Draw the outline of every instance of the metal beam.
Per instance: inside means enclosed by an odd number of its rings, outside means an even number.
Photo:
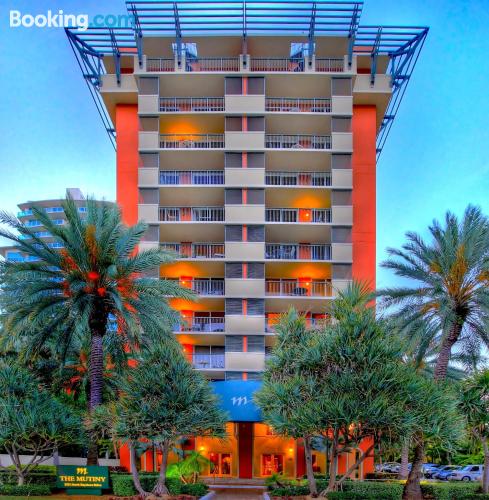
[[[143,62],[142,43],[143,35],[139,18],[137,10],[133,2],[128,5],[128,12],[130,12],[132,16],[132,22],[134,30],[134,36],[136,44],[138,56],[138,63],[140,68],[142,68]]]
[[[177,2],[173,2],[173,9],[175,25],[175,31],[177,51],[177,60],[178,68],[181,68],[182,56],[182,35],[179,15]]]
[[[350,26],[348,37],[348,67],[350,70],[352,66],[353,50],[355,42],[357,30],[358,30],[359,16],[359,9],[358,4],[356,4],[353,13],[351,21]]]
[[[379,50],[381,39],[382,31],[382,27],[379,27],[377,33],[374,44],[372,48],[371,55],[371,74],[370,83],[372,87],[375,83],[375,78],[377,67],[377,61]]]
[[[310,22],[308,37],[308,51],[309,65],[312,65],[312,57],[314,54],[314,41],[316,18],[316,2],[314,2],[312,6]]]
[[[109,30],[111,41],[113,55],[116,75],[117,85],[120,86],[121,82],[121,55],[118,47],[116,38],[114,34],[113,29],[109,28]]]

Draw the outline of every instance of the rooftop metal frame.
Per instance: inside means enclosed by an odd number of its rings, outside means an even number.
[[[242,36],[244,41],[248,36],[270,36],[285,35],[306,37],[310,55],[313,51],[316,36],[339,36],[348,38],[348,63],[351,68],[353,55],[371,55],[370,83],[374,86],[379,55],[389,56],[389,71],[393,91],[377,137],[377,156],[381,152],[391,128],[428,32],[428,27],[416,27],[359,25],[364,1],[292,0],[281,1],[273,0],[265,2],[257,0],[216,0],[204,3],[197,0],[129,0],[125,4],[133,26],[124,28],[90,27],[85,31],[75,28],[65,28],[67,36],[112,143],[115,148],[115,132],[100,95],[101,76],[106,72],[103,62],[105,56],[113,57],[117,84],[121,81],[121,57],[125,55],[137,55],[140,67],[143,59],[142,46],[143,38],[152,36],[175,37],[177,59],[181,61],[184,38],[200,36]]]

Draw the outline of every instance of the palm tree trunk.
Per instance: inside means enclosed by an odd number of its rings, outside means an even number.
[[[107,315],[103,303],[97,303],[89,320],[91,338],[89,368],[89,377],[90,393],[88,407],[90,413],[103,402],[103,374],[104,366],[103,337],[106,331]],[[87,465],[98,465],[98,448],[96,440],[92,439],[89,444],[87,456]]]
[[[452,348],[459,338],[462,330],[463,322],[460,318],[457,318],[452,325],[448,334],[443,340],[440,349],[434,372],[434,381],[441,381],[446,379],[447,371],[451,355]]]
[[[402,447],[401,454],[401,464],[398,476],[398,479],[402,480],[407,479],[409,472],[408,467],[409,457],[410,441],[409,437],[404,440]]]
[[[137,460],[136,455],[135,446],[133,442],[129,443],[130,456],[130,460],[131,472],[135,489],[138,491],[139,495],[145,498],[148,494],[142,487],[140,481],[139,474],[136,463]]]
[[[153,494],[157,496],[165,495],[169,495],[169,491],[166,485],[166,473],[167,467],[168,455],[170,444],[168,441],[163,441],[159,447],[162,453],[162,460],[158,480],[153,490]]]
[[[414,436],[416,444],[414,450],[414,457],[411,470],[404,488],[402,499],[405,500],[421,500],[423,498],[420,485],[420,481],[422,473],[422,466],[424,458],[424,441],[423,436],[421,434]]]
[[[316,480],[314,476],[312,461],[312,457],[311,438],[308,436],[304,438],[304,449],[306,465],[306,471],[309,488],[311,497],[316,498],[318,494],[317,489]]]

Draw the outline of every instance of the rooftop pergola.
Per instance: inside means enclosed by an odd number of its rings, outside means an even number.
[[[363,1],[271,1],[263,2],[255,0],[237,1],[216,0],[204,3],[192,0],[164,1],[135,0],[126,2],[127,12],[131,19],[131,26],[115,28],[103,27],[90,27],[85,31],[75,28],[66,28],[66,32],[85,79],[114,145],[114,131],[99,94],[101,76],[105,70],[103,63],[104,55],[113,57],[117,82],[121,82],[121,57],[129,55],[138,56],[138,63],[142,65],[142,49],[143,37],[174,37],[177,55],[181,56],[184,38],[200,36],[239,36],[245,38],[251,36],[274,36],[285,35],[307,37],[309,53],[313,55],[316,37],[333,36],[348,37],[348,60],[350,65],[354,54],[371,56],[371,84],[375,83],[378,55],[388,56],[393,92],[377,137],[377,150],[379,155],[389,132],[428,32],[428,27],[360,25]]]

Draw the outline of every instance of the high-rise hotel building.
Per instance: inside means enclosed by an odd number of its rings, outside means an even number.
[[[149,227],[140,248],[167,248],[180,255],[177,261],[158,270],[160,279],[176,280],[200,294],[197,303],[173,302],[184,318],[174,332],[194,366],[210,377],[230,414],[229,439],[225,442],[197,438],[186,444],[206,454],[214,464],[214,474],[242,478],[263,477],[277,471],[293,477],[305,473],[302,444],[276,436],[261,422],[252,399],[274,339],[274,321],[291,306],[305,313],[311,326],[326,318],[332,298],[354,278],[375,287],[376,257],[376,159],[386,139],[428,29],[360,25],[362,2],[215,2],[206,4],[185,1],[136,1],[127,3],[133,26],[125,28],[70,29],[66,32],[109,134],[116,146],[117,198],[127,225],[143,219]],[[314,452],[315,469],[325,472],[324,452]],[[340,456],[339,471],[346,470],[356,451]],[[151,470],[157,457],[146,453],[142,466]],[[360,476],[373,465],[370,457],[359,471]]]

